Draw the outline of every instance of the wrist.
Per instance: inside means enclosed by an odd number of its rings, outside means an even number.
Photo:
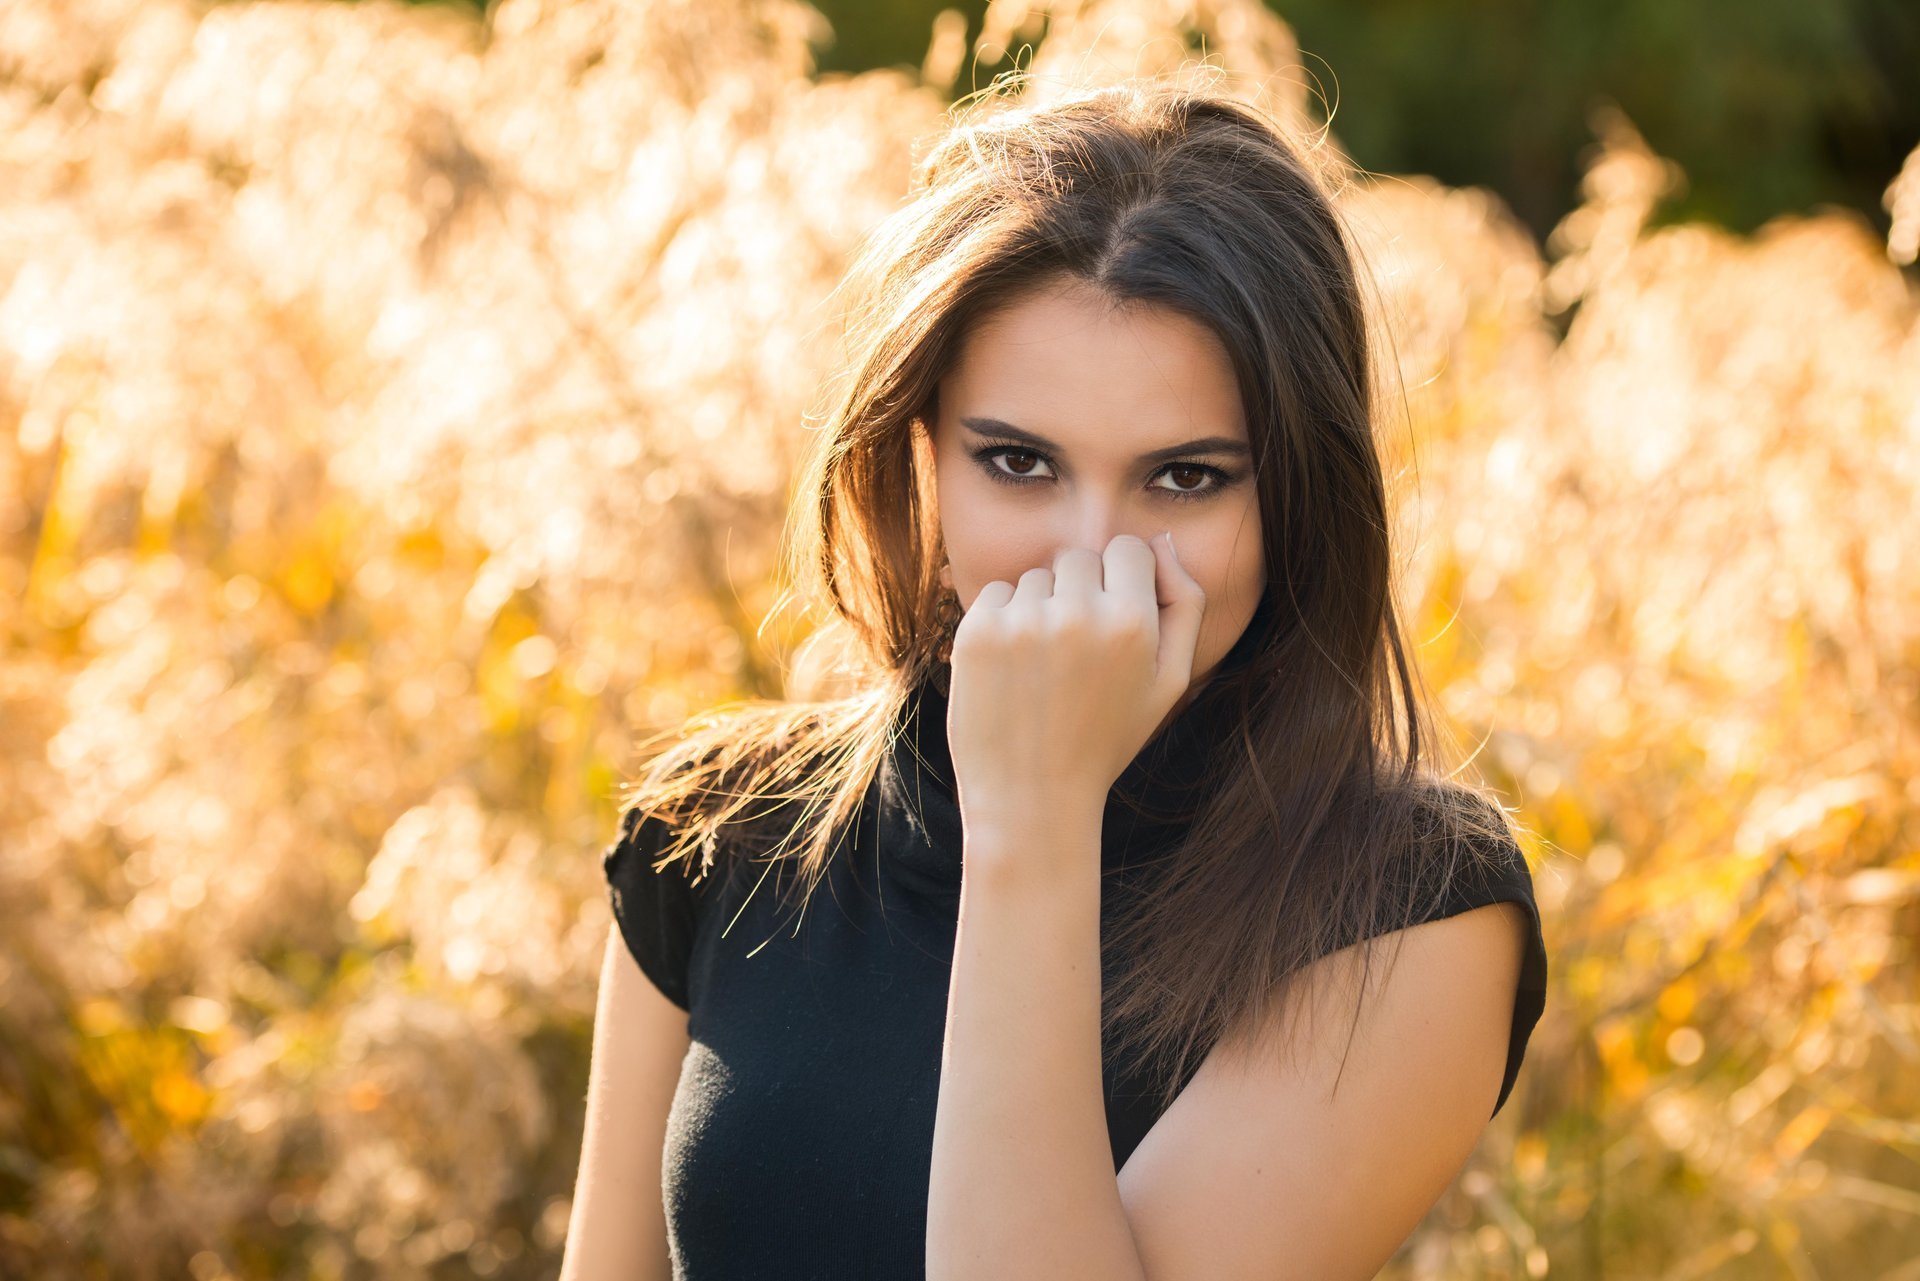
[[[1113,783],[1111,778],[1102,783],[1094,771],[1064,767],[1043,770],[996,760],[989,767],[968,769],[965,763],[956,763],[955,788],[961,807],[982,813],[1003,812],[1023,819],[1044,817],[1050,813],[1103,808]]]
[[[957,799],[965,829],[999,833],[1046,832],[1062,828],[1078,828],[1090,824],[1097,831],[1101,823],[1108,798],[1106,791],[1087,784],[1036,780],[1030,783],[994,787],[958,785]]]
[[[1001,793],[961,800],[964,859],[967,864],[982,869],[1003,864],[1024,867],[1092,862],[1097,865],[1107,796],[1084,789],[1053,790],[1023,794]]]

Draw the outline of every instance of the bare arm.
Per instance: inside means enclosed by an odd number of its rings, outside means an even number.
[[[1027,824],[986,824],[968,831],[933,1148],[927,1251],[928,1281],[972,1281],[976,1278],[1141,1281],[1145,1274],[1116,1179],[1102,1093],[1099,943],[1100,807],[1090,802],[1062,804]],[[1057,867],[1032,857],[1036,848],[1060,852]]]
[[[660,992],[641,971],[614,926],[608,933],[596,1008],[582,1152],[559,1281],[671,1281],[661,1177],[666,1122],[690,1040],[686,1013]]]
[[[929,1200],[927,1267],[929,1280],[1247,1281],[1357,1281],[1375,1276],[1456,1177],[1481,1138],[1501,1086],[1526,935],[1522,910],[1504,901],[1408,928],[1388,973],[1371,981],[1348,1062],[1340,1033],[1308,1038],[1301,1056],[1249,1052],[1243,1035],[1222,1040],[1116,1176],[1104,1114],[1099,1027],[1097,820],[1072,802],[1027,824],[969,830],[936,1120]],[[1361,974],[1359,944],[1313,963],[1286,1007],[1313,1002],[1312,1028],[1339,1027]],[[1059,855],[1051,867],[1035,851]]]

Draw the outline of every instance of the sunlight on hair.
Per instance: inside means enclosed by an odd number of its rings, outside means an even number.
[[[314,1276],[547,1275],[557,1254],[607,910],[598,862],[638,740],[736,699],[838,694],[825,603],[784,593],[779,548],[793,481],[846,353],[836,290],[865,237],[896,209],[973,68],[1031,47],[981,118],[1136,74],[1219,86],[1290,130],[1330,186],[1360,255],[1383,360],[1377,430],[1390,466],[1409,652],[1481,776],[1517,808],[1557,948],[1554,993],[1521,1101],[1386,1277],[1549,1275],[1543,1240],[1571,1253],[1601,1194],[1671,1272],[1703,1224],[1759,1214],[1739,1254],[1840,1194],[1858,1238],[1913,1230],[1857,1143],[1913,1144],[1916,1026],[1913,694],[1920,655],[1920,309],[1900,266],[1920,256],[1920,151],[1887,187],[1888,241],[1838,212],[1777,219],[1749,237],[1652,216],[1685,177],[1618,114],[1601,114],[1581,201],[1541,252],[1494,195],[1357,169],[1313,113],[1319,94],[1289,27],[1259,3],[993,2],[973,47],[948,19],[920,71],[814,77],[808,6],[502,0],[485,18],[405,5],[12,0],[0,29],[8,181],[1,188],[0,431],[0,1038],[32,1103],[0,1113],[0,1154],[17,1193],[0,1212],[0,1271],[41,1276],[310,1267]]]

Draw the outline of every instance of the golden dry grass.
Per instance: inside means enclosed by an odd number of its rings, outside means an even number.
[[[789,477],[836,367],[834,285],[860,235],[904,197],[909,164],[971,54],[953,25],[937,26],[924,73],[813,79],[800,5],[506,0],[489,22],[387,5],[0,0],[0,1100],[0,1274],[58,1278],[550,1276],[566,1224],[605,899],[597,857],[634,737],[727,697],[787,691],[809,621],[781,608],[772,572]],[[1516,1093],[1461,1179],[1384,1276],[1920,1279],[1920,756],[1920,305],[1902,269],[1920,247],[1920,152],[1889,190],[1890,241],[1839,214],[1780,219],[1750,238],[1646,222],[1673,173],[1619,118],[1603,118],[1585,199],[1542,256],[1491,195],[1360,175],[1340,197],[1373,264],[1405,409],[1383,425],[1401,484],[1407,602],[1426,675],[1454,729],[1529,828],[1555,981]],[[1190,67],[1189,27],[1245,90],[1305,121],[1292,36],[1250,1],[1174,4],[995,4],[985,56],[1040,35],[1034,95],[1070,79]]]

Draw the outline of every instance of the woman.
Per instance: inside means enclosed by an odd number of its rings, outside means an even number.
[[[604,859],[614,907],[594,1039],[587,1131],[563,1278],[1371,1278],[1446,1190],[1508,1094],[1544,999],[1546,959],[1526,861],[1500,808],[1427,765],[1433,734],[1396,621],[1366,319],[1352,251],[1310,162],[1259,112],[1201,89],[1134,83],[956,126],[921,163],[915,200],[882,226],[856,264],[852,379],[805,474],[787,548],[794,577],[811,575],[868,662],[862,694],[807,704],[761,704],[703,718],[656,754]]]

